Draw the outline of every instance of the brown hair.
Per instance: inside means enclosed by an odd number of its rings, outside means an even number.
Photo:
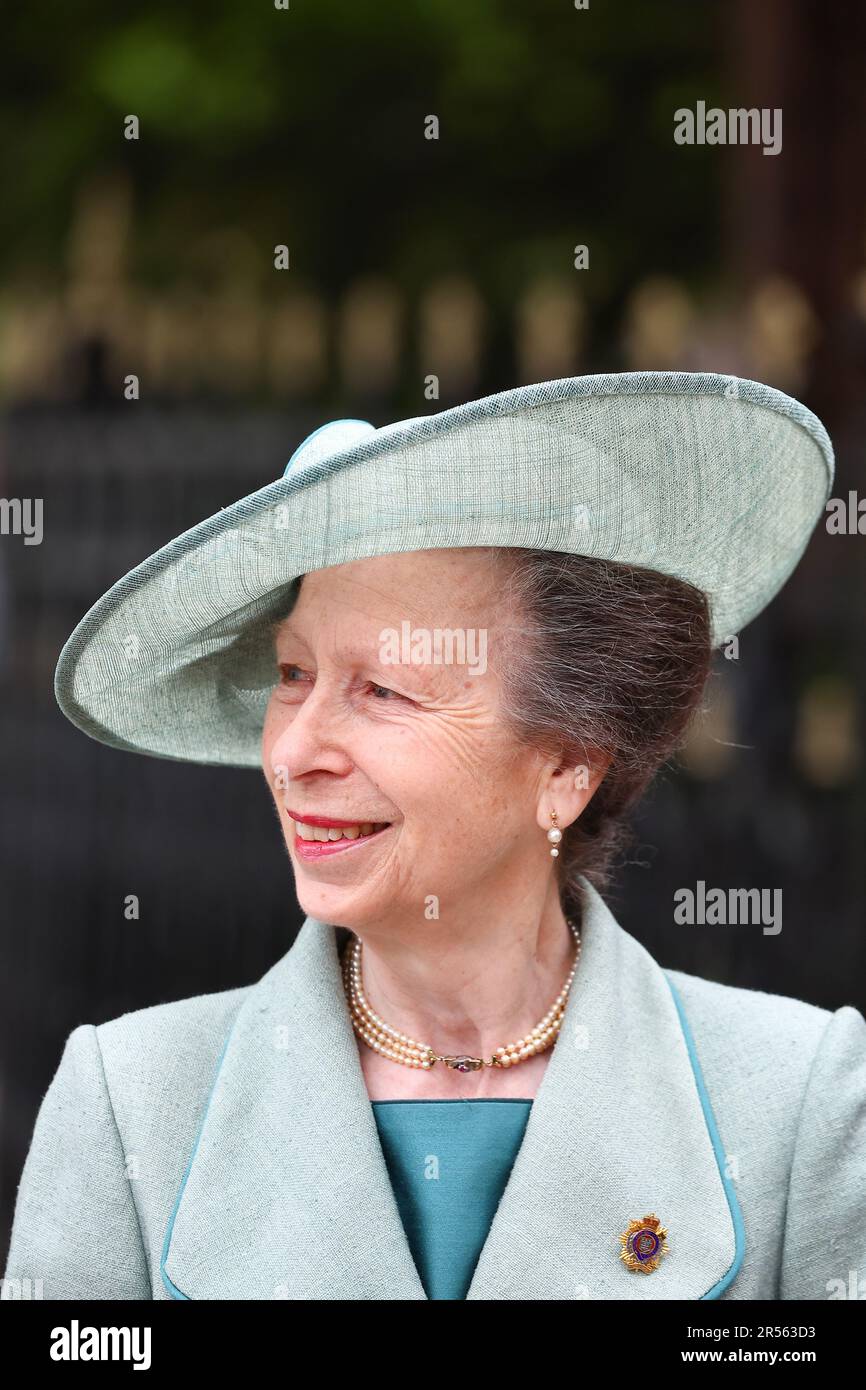
[[[601,891],[608,886],[615,857],[633,840],[626,818],[663,762],[677,749],[699,705],[713,661],[709,605],[703,592],[690,584],[649,569],[601,559],[527,548],[491,548],[490,560],[503,566],[502,611],[494,660],[499,670],[503,712],[517,742],[558,760],[564,769],[591,765],[598,749],[612,758],[602,782],[578,819],[564,831],[556,862],[561,900],[566,911],[581,907],[580,874]]]

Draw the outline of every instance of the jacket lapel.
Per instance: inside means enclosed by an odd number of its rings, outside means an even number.
[[[668,979],[645,949],[619,926],[597,892],[584,880],[583,950],[560,1033],[530,1113],[525,1135],[466,1296],[471,1300],[696,1299],[717,1297],[734,1277],[742,1257],[742,1221],[730,1181],[721,1175],[721,1145],[689,1038]],[[308,917],[290,951],[245,995],[223,1053],[201,1128],[165,1234],[162,1267],[164,1286],[175,1299],[426,1299],[391,1187],[343,993],[335,928]],[[657,1214],[668,1233],[669,1252],[650,1275],[629,1271],[619,1257],[620,1237],[632,1219]]]

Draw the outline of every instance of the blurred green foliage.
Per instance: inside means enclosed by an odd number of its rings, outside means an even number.
[[[673,145],[673,110],[678,104],[721,100],[717,3],[592,1],[585,12],[565,0],[363,0],[292,0],[288,10],[236,0],[150,0],[142,6],[93,1],[75,6],[21,6],[7,11],[0,74],[0,158],[4,187],[0,224],[0,275],[63,276],[66,241],[78,191],[88,177],[123,168],[134,188],[130,276],[152,286],[208,276],[199,259],[202,239],[219,227],[239,228],[254,249],[250,274],[265,285],[275,242],[290,244],[293,267],[334,291],[359,270],[385,268],[410,290],[441,270],[467,269],[494,302],[512,294],[516,276],[569,267],[574,243],[589,242],[597,256],[586,293],[604,300],[650,268],[700,275],[718,254],[717,152]],[[124,118],[133,113],[140,120],[140,140],[124,140]],[[441,122],[439,141],[424,139],[424,120],[433,113]]]

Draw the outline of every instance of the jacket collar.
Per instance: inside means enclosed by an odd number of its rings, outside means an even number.
[[[596,890],[584,879],[583,950],[558,1038],[530,1113],[526,1131],[466,1297],[473,1300],[715,1299],[737,1274],[743,1255],[742,1222],[686,1019],[671,981],[637,940],[620,927]],[[393,1194],[343,994],[336,929],[308,916],[291,949],[245,995],[225,1045],[202,1123],[165,1235],[161,1268],[164,1286],[174,1298],[389,1300],[426,1299]],[[655,1213],[667,1229],[669,1252],[651,1275],[630,1271],[620,1259],[620,1236],[632,1219]]]

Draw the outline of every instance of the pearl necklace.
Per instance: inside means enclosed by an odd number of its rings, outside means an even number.
[[[525,1037],[498,1049],[489,1060],[462,1055],[439,1055],[430,1047],[390,1027],[369,1006],[362,987],[362,941],[356,936],[346,947],[342,963],[342,975],[353,1027],[358,1035],[371,1048],[387,1058],[413,1068],[430,1069],[438,1061],[457,1071],[466,1072],[489,1066],[507,1068],[543,1051],[553,1045],[559,1033],[568,997],[580,957],[582,941],[579,930],[571,919],[567,918],[567,923],[576,941],[575,957],[566,982],[548,1013]]]

